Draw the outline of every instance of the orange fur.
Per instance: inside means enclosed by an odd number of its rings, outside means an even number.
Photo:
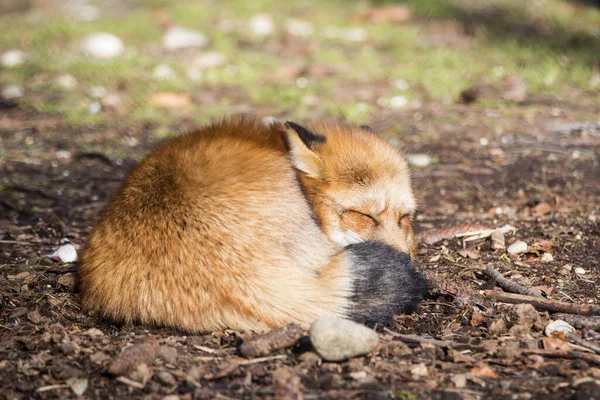
[[[349,132],[335,126],[321,126],[317,128],[328,140],[312,149],[301,147],[294,132],[278,124],[268,125],[247,117],[235,117],[193,133],[177,137],[156,149],[131,172],[91,233],[83,253],[79,273],[82,308],[115,321],[160,325],[192,331],[208,331],[224,329],[265,330],[295,321],[306,325],[323,314],[348,315],[352,288],[351,260],[336,236],[350,229],[363,240],[380,240],[400,250],[415,252],[410,218],[415,208],[405,161],[395,149],[373,134],[360,130]],[[305,168],[315,168],[313,177],[294,168],[303,163]]]

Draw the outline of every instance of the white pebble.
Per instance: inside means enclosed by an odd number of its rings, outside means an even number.
[[[549,323],[546,327],[544,333],[545,331],[546,336],[551,337],[553,333],[558,332],[569,333],[575,331],[575,329],[573,326],[562,320],[557,320]]]
[[[21,65],[24,61],[24,52],[20,50],[9,50],[5,52],[0,56],[0,64],[6,67],[15,67]]]
[[[199,68],[195,67],[191,67],[187,69],[187,73],[186,74],[189,79],[193,81],[199,81],[201,78],[202,80],[203,75],[202,71]]]
[[[399,95],[400,96],[395,96],[390,99],[388,105],[392,108],[402,108],[406,107],[407,104],[408,106],[408,100],[405,96]]]
[[[102,106],[100,102],[94,102],[89,105],[88,109],[91,114],[97,114],[102,110]]]
[[[396,79],[393,83],[396,88],[403,91],[408,89],[409,87],[409,83],[404,79]]]
[[[153,72],[153,76],[158,79],[169,79],[173,78],[175,74],[173,69],[170,66],[166,65],[159,65],[154,68]]]
[[[312,24],[303,21],[295,20],[288,20],[286,23],[286,31],[293,36],[306,38],[312,36],[314,31]]]
[[[316,350],[322,358],[328,361],[340,361],[366,354],[374,350],[379,343],[379,337],[375,331],[355,322],[338,317],[332,316],[323,316],[316,320],[311,326],[309,331],[309,335],[311,342]]]
[[[56,79],[56,84],[64,89],[68,90],[72,89],[76,86],[77,82],[75,78],[71,75],[69,74],[65,74],[60,76]]]
[[[482,146],[487,146],[489,144],[489,140],[486,138],[480,138],[479,140],[479,144]]]
[[[215,68],[223,65],[226,61],[226,57],[222,53],[214,52],[208,52],[198,55],[192,62],[192,66],[200,69],[204,69]]]
[[[2,89],[1,96],[4,100],[9,100],[18,98],[23,96],[24,94],[24,90],[22,86],[14,84],[9,84]]]
[[[249,21],[249,26],[252,33],[258,36],[263,36],[270,35],[274,30],[274,25],[273,20],[270,15],[266,14],[258,14],[251,17]]]
[[[550,262],[554,260],[553,255],[550,253],[544,253],[541,258],[541,261],[544,262]]]
[[[66,263],[70,263],[76,261],[78,257],[77,255],[77,251],[73,245],[69,244],[66,244],[59,247],[50,257],[53,258],[58,258],[61,262]]]
[[[205,35],[196,31],[179,27],[169,27],[163,36],[163,46],[169,50],[175,50],[193,47],[203,47],[207,45],[209,41]]]
[[[519,254],[524,253],[527,251],[528,247],[527,243],[523,241],[517,241],[508,246],[507,251],[510,254]]]
[[[420,168],[425,167],[431,164],[431,157],[426,154],[419,153],[415,154],[408,154],[407,156],[408,162],[412,165]]]
[[[122,54],[124,50],[124,46],[122,40],[116,36],[108,33],[100,32],[98,33],[94,33],[84,38],[81,43],[82,52],[89,57],[101,59],[108,59],[116,57]]]
[[[575,273],[579,275],[584,275],[586,274],[586,270],[580,267],[576,267],[574,270]]]
[[[91,97],[96,98],[101,98],[107,95],[107,90],[105,87],[101,86],[95,86],[90,88],[88,92]]]

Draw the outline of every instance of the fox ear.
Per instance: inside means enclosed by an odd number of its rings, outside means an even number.
[[[321,160],[318,155],[313,152],[314,146],[319,143],[324,143],[326,140],[325,136],[313,132],[295,123],[289,121],[284,124],[288,130],[285,134],[287,144],[290,151],[290,155],[292,163],[295,167],[306,174],[311,177],[318,178],[321,172]]]

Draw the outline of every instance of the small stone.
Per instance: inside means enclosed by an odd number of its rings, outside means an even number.
[[[102,109],[102,104],[99,102],[94,102],[89,105],[88,110],[91,114],[98,114]]]
[[[58,278],[58,283],[62,286],[66,287],[67,288],[73,288],[75,285],[75,275],[72,273],[65,273]]]
[[[274,25],[273,20],[271,16],[267,14],[258,14],[251,17],[249,21],[249,27],[251,32],[255,35],[259,36],[263,36],[270,35],[274,30]]]
[[[64,89],[69,90],[73,89],[77,85],[77,81],[76,80],[72,75],[68,74],[64,74],[56,78],[56,84],[60,87]]]
[[[69,244],[66,244],[59,247],[54,253],[50,255],[50,258],[65,263],[71,263],[77,260],[78,256],[77,251],[73,245]]]
[[[176,395],[167,395],[162,398],[162,400],[179,400],[181,399],[180,396]]]
[[[204,69],[215,68],[223,65],[226,61],[226,57],[222,53],[216,52],[208,52],[198,55],[192,62],[192,66],[200,69]]]
[[[295,20],[287,20],[285,27],[287,32],[293,36],[305,38],[309,37],[313,35],[314,31],[312,24],[303,21]]]
[[[202,70],[196,67],[191,67],[187,69],[187,73],[186,74],[189,79],[193,81],[199,81],[203,76]]]
[[[166,65],[159,65],[154,68],[153,72],[153,76],[158,79],[171,79],[175,76],[175,72],[174,71],[170,66]]]
[[[467,378],[465,374],[456,374],[451,377],[451,379],[454,384],[456,388],[463,388],[465,387],[467,382]]]
[[[411,369],[411,374],[412,374],[414,378],[418,379],[426,376],[429,374],[426,365],[423,363],[422,363],[414,365]]]
[[[550,262],[554,260],[553,255],[550,253],[544,253],[541,257],[541,261],[544,262]]]
[[[431,164],[431,157],[426,154],[419,153],[415,154],[411,154],[407,155],[408,162],[412,165],[421,168],[425,167]]]
[[[92,58],[103,59],[110,59],[121,55],[124,50],[123,42],[116,36],[108,33],[98,32],[87,36],[82,40],[81,45],[82,50],[85,55]]]
[[[574,270],[575,273],[579,275],[584,275],[586,274],[586,270],[580,267],[576,267]]]
[[[396,96],[395,96],[390,99],[389,100],[388,106],[392,108],[403,108],[407,106],[408,104],[408,100],[405,96],[400,95]]]
[[[569,333],[575,331],[574,327],[568,323],[562,320],[557,320],[549,323],[545,328],[544,332],[548,337],[552,337],[556,333]]]
[[[109,366],[108,371],[110,375],[127,375],[132,372],[136,371],[141,364],[151,365],[158,356],[160,351],[160,347],[157,340],[151,337],[143,342],[136,344],[124,349]]]
[[[518,241],[513,243],[507,248],[507,252],[514,255],[524,253],[527,251],[528,247],[527,243],[523,241]]]
[[[14,49],[13,50],[9,50],[3,53],[0,57],[0,64],[5,67],[12,68],[23,64],[24,60],[24,52],[20,50]]]
[[[493,321],[488,328],[488,333],[489,331],[490,336],[501,336],[507,333],[508,331],[505,320],[501,317],[500,319]]]
[[[22,86],[15,84],[9,84],[2,89],[1,95],[2,99],[7,100],[11,100],[19,98],[23,96],[24,94],[24,90]]]
[[[328,361],[342,361],[354,357],[363,355],[375,350],[379,342],[379,337],[375,331],[355,322],[335,316],[324,316],[316,320],[310,327],[309,334],[312,344],[321,357]]]
[[[535,325],[541,325],[541,318],[539,314],[535,308],[530,304],[520,304],[513,307],[517,318],[517,323],[526,327],[530,329]]]
[[[174,26],[167,29],[167,30],[163,36],[163,46],[169,50],[175,50],[193,47],[205,47],[209,42],[208,38],[202,33],[192,30]]]
[[[157,380],[163,384],[167,386],[175,386],[177,382],[172,374],[166,371],[160,371],[155,374]]]
[[[80,352],[80,346],[76,343],[73,341],[69,340],[69,341],[60,344],[59,347],[63,352],[64,353],[68,355],[71,354],[75,354]]]
[[[102,86],[92,86],[88,91],[88,93],[91,97],[96,98],[101,98],[107,95],[108,92],[106,88]]]
[[[491,233],[491,238],[492,248],[495,250],[504,250],[506,246],[504,233],[501,230],[497,229]]]
[[[176,348],[169,346],[161,346],[160,349],[160,356],[163,360],[167,362],[167,363],[174,364],[177,362],[178,353]]]
[[[92,338],[96,338],[104,336],[104,334],[100,329],[96,328],[91,328],[84,332],[83,335]]]
[[[68,386],[69,386],[75,395],[81,396],[86,390],[88,386],[88,379],[82,378],[84,379],[78,378],[70,378],[65,381]]]
[[[106,112],[121,115],[124,113],[124,106],[122,98],[119,94],[115,93],[109,93],[102,98],[101,102],[102,110]]]

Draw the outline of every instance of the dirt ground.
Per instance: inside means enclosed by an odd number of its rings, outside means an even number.
[[[237,349],[244,336],[236,331],[197,336],[167,330],[110,326],[80,311],[74,287],[74,264],[62,264],[47,256],[65,240],[80,248],[98,213],[115,192],[127,171],[143,153],[156,145],[152,125],[88,129],[72,128],[58,117],[51,117],[6,104],[0,112],[0,134],[4,140],[6,156],[0,172],[0,399],[69,398],[83,391],[82,398],[210,399],[215,398],[401,398],[436,398],[587,399],[600,397],[600,356],[563,340],[544,338],[543,329],[553,315],[543,311],[524,317],[515,306],[497,303],[483,296],[481,290],[495,287],[481,272],[491,265],[505,276],[552,299],[581,304],[597,304],[600,279],[600,170],[598,163],[600,145],[599,108],[577,106],[586,93],[572,93],[572,101],[559,100],[537,104],[508,105],[498,110],[459,104],[425,103],[420,109],[374,115],[372,126],[382,132],[401,124],[404,134],[394,137],[408,154],[425,153],[436,162],[414,170],[414,184],[421,205],[416,225],[421,237],[418,260],[432,280],[431,296],[414,315],[398,316],[396,325],[380,330],[381,346],[373,353],[341,363],[324,363],[304,341],[258,360],[241,358]],[[511,224],[518,230],[506,236],[507,245],[519,239],[530,244],[528,253],[514,256],[492,249],[489,238],[466,242],[450,237],[427,246],[443,228],[455,228],[463,224],[478,224],[490,228]],[[73,143],[85,141],[109,148],[115,136],[135,137],[139,144],[125,159],[113,159],[104,154],[87,152]],[[142,343],[147,352],[134,362],[134,371],[117,378],[106,371],[124,347]],[[599,344],[598,326],[575,326],[577,337]],[[396,336],[399,332],[440,340],[432,343],[407,343]]]

